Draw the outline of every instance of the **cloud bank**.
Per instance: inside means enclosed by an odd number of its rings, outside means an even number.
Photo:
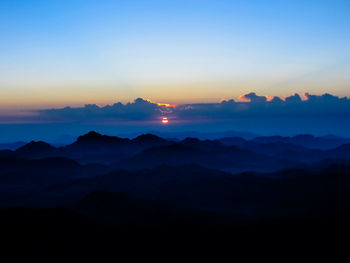
[[[44,138],[48,137],[52,138],[64,135],[76,136],[94,130],[112,135],[130,133],[150,132],[154,131],[169,132],[177,131],[215,132],[232,131],[249,132],[262,135],[292,135],[309,133],[316,135],[323,135],[332,134],[350,138],[350,98],[340,97],[329,94],[317,95],[307,93],[302,95],[294,94],[285,98],[262,96],[255,93],[250,93],[242,96],[236,100],[232,99],[223,100],[216,103],[204,103],[173,105],[161,104],[140,98],[125,104],[118,102],[112,105],[100,106],[93,104],[86,105],[82,107],[68,107],[57,109],[47,109],[34,111],[30,114],[0,117],[0,141],[7,141],[26,138]],[[165,125],[161,123],[163,117],[168,117],[169,123]]]
[[[106,120],[110,119],[128,121],[146,121],[150,120],[155,117],[164,114],[168,111],[166,106],[157,104],[141,98],[139,98],[130,103],[123,104],[119,102],[112,105],[108,105],[101,107],[95,104],[88,104],[83,107],[79,108],[75,108],[67,107],[60,109],[47,109],[38,111],[40,118],[45,120],[60,121],[93,121],[97,122],[101,120]]]
[[[73,108],[69,107],[58,109],[47,109],[38,111],[38,119],[46,121],[59,122],[71,121],[88,122],[110,121],[147,122],[157,121],[162,117],[166,116],[171,120],[177,120],[178,122],[195,121],[214,121],[227,120],[241,118],[255,118],[290,117],[295,118],[328,117],[338,118],[341,116],[350,116],[350,99],[345,97],[341,98],[327,93],[322,95],[314,95],[307,93],[304,94],[305,100],[298,93],[285,98],[261,96],[253,92],[242,96],[236,101],[232,99],[228,100],[223,100],[217,103],[186,104],[174,106],[168,105],[163,105],[140,98],[126,104],[118,103],[101,107],[94,104],[90,104],[80,108]]]

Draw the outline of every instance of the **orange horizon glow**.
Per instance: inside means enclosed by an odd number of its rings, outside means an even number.
[[[159,106],[163,106],[168,108],[169,107],[175,107],[178,105],[174,104],[162,103],[155,103]]]

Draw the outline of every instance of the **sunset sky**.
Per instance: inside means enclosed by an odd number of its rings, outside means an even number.
[[[105,105],[120,101],[125,103],[140,97],[159,102],[176,104],[206,102],[218,102],[223,98],[234,98],[253,91],[263,95],[286,97],[294,92],[320,94],[328,92],[338,96],[350,96],[350,0],[296,0],[292,1],[252,0],[236,1],[228,0],[46,0],[0,0],[0,111],[5,112],[15,109],[34,109],[70,106],[79,106],[89,103]]]

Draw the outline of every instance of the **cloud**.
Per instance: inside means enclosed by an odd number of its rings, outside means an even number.
[[[286,97],[285,102],[288,103],[301,103],[302,101],[302,100],[299,94],[296,94]]]
[[[94,121],[110,119],[129,121],[142,121],[149,120],[157,116],[162,115],[169,112],[170,109],[164,105],[160,105],[141,98],[137,98],[132,102],[125,104],[119,102],[112,105],[108,105],[101,107],[95,104],[88,104],[81,108],[74,108],[68,107],[60,109],[51,109],[39,110],[39,115],[42,119],[62,121],[72,121],[76,120],[83,121]]]
[[[337,96],[332,95],[327,93],[320,96],[316,95],[308,94],[310,93],[305,93],[305,97],[306,97],[308,102],[324,104],[330,104],[342,102],[346,102],[345,103],[349,101],[346,97],[340,98]]]
[[[192,123],[209,122],[216,123],[222,121],[230,123],[231,121],[250,122],[261,121],[279,117],[279,122],[287,122],[293,119],[298,119],[312,122],[316,118],[328,118],[337,121],[342,115],[343,121],[349,121],[350,111],[350,100],[345,97],[341,98],[327,93],[322,95],[316,95],[305,93],[303,101],[299,94],[294,94],[283,99],[277,96],[273,97],[262,96],[252,92],[242,96],[236,101],[232,99],[225,100],[215,103],[206,103],[175,105],[161,104],[141,98],[137,98],[132,102],[124,104],[119,102],[112,105],[100,106],[93,104],[88,104],[83,107],[69,107],[58,109],[47,109],[37,111],[37,116],[31,116],[30,122],[43,122],[60,123],[64,122],[91,123],[97,124],[102,123],[129,123],[134,122],[147,124],[152,122],[159,123],[162,117],[166,116],[170,119],[171,123]]]
[[[284,102],[280,97],[276,96],[274,96],[270,101],[270,103],[277,104],[282,104]]]
[[[111,135],[120,132],[147,132],[159,130],[163,131],[167,130],[209,132],[224,131],[247,131],[263,135],[290,135],[304,133],[311,133],[317,135],[333,134],[346,137],[350,137],[350,100],[345,97],[340,97],[329,94],[317,95],[306,93],[302,96],[294,94],[285,98],[264,96],[256,93],[250,93],[241,96],[244,100],[225,99],[216,103],[200,103],[176,105],[164,105],[141,98],[136,99],[132,102],[126,103],[117,102],[111,105],[101,106],[93,104],[88,104],[82,107],[68,107],[56,109],[48,109],[33,111],[30,115],[0,116],[0,123],[7,124],[17,124],[10,127],[7,134],[13,137],[17,134],[23,133],[24,138],[28,132],[37,137],[39,133],[49,136],[74,133],[76,135],[92,130],[103,132],[109,131]],[[167,128],[161,125],[161,121],[164,116],[168,117],[169,121]],[[9,125],[2,125],[2,135],[4,140],[4,131]]]
[[[267,97],[265,96],[259,96],[255,94],[257,93],[252,92],[250,93],[239,97],[240,99],[240,100],[252,103],[263,103],[267,102]]]
[[[219,103],[203,104],[190,104],[177,107],[172,112],[183,119],[190,118],[200,118],[213,120],[227,120],[240,118],[241,119],[250,119],[259,118],[263,119],[275,117],[286,118],[299,118],[312,121],[312,117],[333,117],[337,119],[339,115],[350,116],[350,100],[345,97],[341,98],[330,94],[314,95],[308,93],[304,94],[306,100],[303,100],[299,94],[294,94],[283,99],[279,97],[275,96],[269,99],[267,96],[260,96],[255,93],[250,93],[240,97],[238,101],[230,100],[224,100]]]

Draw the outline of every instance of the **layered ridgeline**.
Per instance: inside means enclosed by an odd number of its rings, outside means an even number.
[[[163,164],[172,165],[196,164],[201,166],[233,172],[251,171],[264,172],[269,172],[313,162],[317,162],[327,159],[348,159],[350,155],[350,140],[333,136],[319,137],[314,137],[310,135],[301,135],[293,137],[282,137],[278,136],[264,137],[259,137],[249,140],[238,137],[231,137],[214,140],[201,140],[194,138],[188,138],[181,140],[169,140],[150,134],[144,134],[132,139],[103,135],[93,132],[79,137],[74,143],[58,148],[41,141],[33,141],[14,150],[0,150],[0,158],[12,158],[35,159],[58,157],[69,158],[81,164],[102,164],[113,168],[132,169],[152,168]]]
[[[265,183],[285,183],[288,189],[288,180],[293,180],[307,174],[307,180],[315,179],[320,180],[326,175],[338,174],[347,174],[350,163],[350,140],[331,136],[323,137],[315,137],[308,135],[301,135],[293,137],[259,137],[249,140],[237,137],[225,138],[217,140],[200,140],[196,138],[188,138],[181,140],[169,140],[150,134],[144,134],[132,139],[103,135],[90,131],[87,135],[80,136],[74,143],[61,147],[55,147],[42,141],[30,142],[14,150],[0,150],[0,201],[2,205],[39,204],[46,205],[67,203],[81,198],[92,191],[101,190],[132,193],[152,199],[184,201],[183,204],[195,203],[194,195],[198,192],[213,192],[215,197],[224,200],[226,195],[231,198],[242,193],[248,196],[256,196],[250,192],[256,188],[260,191],[268,191],[263,195],[268,196],[272,192],[281,190],[277,188],[273,191],[269,187],[265,188]],[[212,209],[222,206],[227,201],[213,204]],[[200,196],[198,200],[204,201],[207,197]],[[310,186],[299,185],[309,191]],[[316,182],[312,187],[320,186]],[[198,202],[197,206],[205,205]],[[186,196],[186,191],[192,193]]]
[[[249,246],[249,250],[276,248],[281,251],[296,244],[317,248],[341,245],[341,237],[350,233],[347,222],[350,218],[348,206],[350,199],[350,145],[347,139],[329,136],[325,137],[302,136],[290,137],[259,137],[249,140],[235,137],[212,140],[200,140],[196,138],[188,138],[181,140],[168,140],[149,134],[130,139],[108,136],[92,132],[80,137],[72,144],[62,147],[56,147],[41,141],[28,143],[14,150],[1,150],[0,157],[0,225],[4,226],[2,235],[12,247],[35,251],[38,246],[48,251],[61,251],[80,254],[105,252],[130,257],[151,253],[155,257],[179,247],[191,247],[191,254],[214,252],[222,255],[222,248],[235,249],[236,253],[242,253]]]

